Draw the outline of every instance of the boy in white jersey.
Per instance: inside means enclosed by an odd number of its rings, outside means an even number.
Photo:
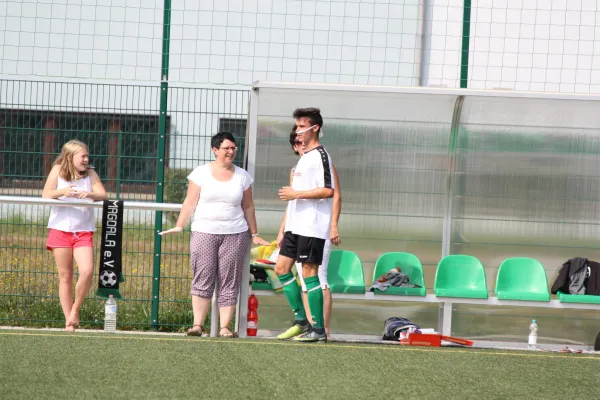
[[[318,275],[323,294],[324,316],[324,327],[329,341],[331,339],[330,326],[332,307],[332,296],[327,277],[328,263],[331,250],[331,244],[338,246],[341,242],[338,227],[342,200],[338,174],[334,165],[332,163],[331,168],[334,181],[334,195],[332,199],[332,219],[330,223],[330,239],[326,240],[324,250],[322,263],[318,268]],[[296,155],[301,157],[306,150],[303,142],[297,138],[297,126],[294,125],[290,134],[289,141],[292,148]],[[302,265],[296,262],[296,267],[299,274],[298,277],[300,281],[302,289],[302,297],[303,303],[309,322],[312,322],[308,303],[306,286],[302,274]],[[277,238],[277,244],[280,248],[281,246],[285,232],[286,212],[283,219]],[[296,167],[292,167],[290,174],[290,186],[295,168]]]
[[[295,315],[294,325],[277,338],[311,342],[327,340],[323,318],[323,296],[318,275],[318,266],[322,263],[325,241],[329,238],[332,209],[332,198],[334,194],[334,182],[329,154],[325,150],[319,143],[319,133],[323,124],[323,120],[319,109],[315,108],[295,109],[293,116],[297,127],[297,136],[306,146],[305,152],[296,165],[292,179],[292,186],[286,186],[279,190],[280,199],[288,202],[284,235],[276,265],[275,271],[283,285],[284,293]],[[291,271],[296,260],[302,264],[302,271],[307,291],[307,296],[313,322],[312,327],[308,322],[302,301],[301,291]]]

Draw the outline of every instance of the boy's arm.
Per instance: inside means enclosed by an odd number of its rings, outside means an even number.
[[[337,171],[332,164],[332,170],[334,181],[334,191],[332,209],[332,213],[330,229],[330,238],[332,243],[337,246],[341,243],[338,227],[339,217],[340,219],[342,201],[340,184],[339,183],[339,177]]]
[[[284,212],[284,213],[278,234],[277,239],[277,245],[280,249],[282,243],[285,229],[287,214],[287,206]],[[293,173],[293,169],[291,170],[290,171],[290,188],[292,185]]]
[[[280,198],[282,200],[287,200],[285,201],[300,199],[319,199],[332,198],[334,194],[334,189],[328,188],[323,187],[305,191],[296,191],[287,185],[286,187],[282,187],[279,192]]]
[[[325,159],[324,163],[320,162],[317,167],[322,176],[317,175],[317,187],[311,190],[299,191],[295,191],[291,186],[283,187],[279,191],[280,199],[286,201],[300,199],[321,199],[332,198],[334,194],[334,190],[331,186],[331,176],[327,177],[332,171],[325,171],[325,165],[329,170],[329,160]]]

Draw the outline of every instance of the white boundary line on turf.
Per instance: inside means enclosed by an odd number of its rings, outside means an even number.
[[[521,343],[474,339],[473,347],[448,344],[442,348],[462,349],[497,350],[520,352],[529,352],[533,355],[540,354],[550,354],[566,348],[573,350],[583,350],[585,355],[600,355],[600,351],[593,351],[591,346],[556,344],[540,344],[541,350],[529,350],[526,343]],[[161,337],[183,339],[188,337],[183,333],[140,331],[126,331],[106,332],[102,330],[80,329],[74,333],[65,331],[61,328],[35,328],[0,326],[0,336],[3,335],[1,331],[22,332],[26,334],[49,336],[75,336],[80,333],[79,337],[85,337],[80,334],[94,334],[103,333],[107,336],[88,336],[96,338],[119,338],[115,335],[123,334],[135,338],[135,336],[155,336]],[[432,350],[436,348],[413,346],[402,346],[398,343],[393,341],[383,341],[376,335],[364,335],[338,334],[333,336],[330,342],[353,347],[358,344],[374,346],[397,346],[402,348],[414,350],[425,349]],[[299,345],[288,341],[275,341],[275,331],[265,330],[259,330],[256,339],[272,341],[279,344]],[[220,339],[228,342],[233,340],[215,337],[212,339]],[[66,335],[54,335],[50,333],[63,333]],[[246,341],[242,339],[234,342],[241,343]]]
[[[185,337],[185,333],[169,332],[140,331],[134,331],[118,330],[115,332],[106,332],[100,329],[77,329],[74,333],[95,333],[118,334],[136,335],[157,336],[162,336]],[[36,332],[61,332],[73,334],[72,332],[65,332],[63,328],[40,328],[22,327],[4,326],[0,326],[0,331],[5,330],[15,331]]]
[[[352,349],[356,350],[375,349],[379,349],[382,347],[375,344],[355,343],[339,343],[335,345],[328,345],[324,343],[295,343],[288,341],[270,341],[262,340],[258,341],[246,340],[236,340],[220,338],[214,338],[211,340],[201,340],[187,339],[184,337],[143,337],[132,335],[127,336],[113,335],[83,335],[71,334],[58,335],[53,331],[41,332],[9,332],[6,330],[0,333],[0,337],[5,336],[16,336],[21,333],[25,336],[35,336],[69,338],[86,339],[133,340],[174,341],[189,343],[197,343],[195,345],[221,343],[230,343],[236,345],[244,344],[251,345],[267,345],[294,346],[319,348],[324,345],[323,350],[347,350]],[[460,353],[474,356],[489,355],[519,357],[569,358],[572,360],[578,360],[587,359],[595,361],[600,361],[600,357],[594,357],[594,354],[578,354],[582,357],[577,357],[577,355],[557,354],[553,352],[533,351],[528,352],[503,349],[499,350],[489,349],[477,349],[477,351],[469,351],[469,347],[447,347],[443,348],[435,347],[407,346],[398,345],[387,347],[401,351],[428,352],[441,352]]]

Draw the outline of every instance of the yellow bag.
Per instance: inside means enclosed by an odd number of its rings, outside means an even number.
[[[265,259],[269,260],[272,254],[277,248],[277,242],[273,241],[268,247],[264,245],[255,247],[251,249],[251,254],[250,263],[252,264],[256,263],[256,260],[261,259]],[[271,261],[276,261],[275,259]]]
[[[251,256],[250,261],[251,265],[258,266],[256,263],[258,259],[263,259],[272,261],[276,261],[278,253],[279,253],[276,240],[274,241],[268,246],[259,246],[251,249]],[[267,265],[265,264],[261,264],[260,267],[263,268],[273,289],[275,293],[280,293],[283,291],[283,287],[276,274],[274,270],[274,266]]]

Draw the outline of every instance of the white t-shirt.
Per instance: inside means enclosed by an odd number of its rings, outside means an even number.
[[[332,213],[332,198],[325,199],[301,199],[289,201],[287,210],[285,230],[301,236],[329,239],[331,217]],[[297,191],[305,191],[320,188],[334,188],[334,182],[331,164],[331,158],[321,145],[307,152],[301,157],[293,171],[292,182],[292,188]]]
[[[66,202],[73,203],[74,207],[62,207],[52,206],[51,213],[47,227],[65,232],[69,232],[73,233],[80,232],[93,232],[96,230],[94,216],[94,212],[92,207],[77,207],[76,203],[91,203],[92,199],[79,199],[72,197],[62,196],[58,199]],[[59,176],[56,188],[58,190],[62,189],[70,185],[75,185],[75,191],[81,191],[92,192],[92,187],[91,180],[89,176],[79,179],[70,181],[66,181]]]
[[[248,189],[254,181],[245,169],[235,166],[234,176],[229,181],[221,182],[214,178],[212,174],[211,164],[205,164],[194,169],[189,175],[188,180],[201,187],[200,198],[196,208],[191,227],[192,231],[213,234],[233,234],[248,231],[248,225],[241,206],[244,191]]]

